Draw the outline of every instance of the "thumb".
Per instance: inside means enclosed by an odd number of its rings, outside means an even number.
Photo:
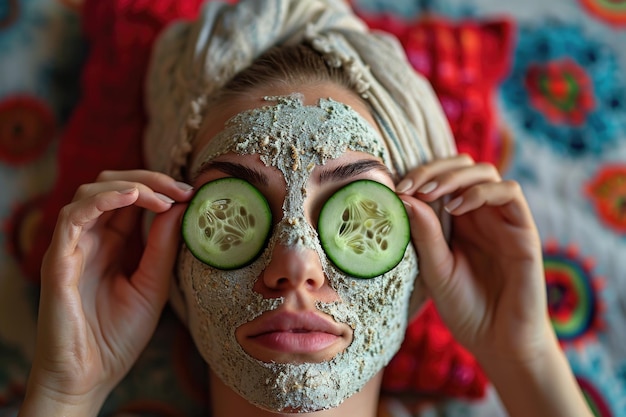
[[[149,300],[155,309],[160,311],[167,300],[174,266],[180,244],[180,230],[181,218],[186,205],[176,204],[170,210],[156,215],[152,223],[147,237],[145,249],[138,268],[132,278],[133,284],[146,300]]]
[[[419,259],[419,275],[433,298],[436,302],[447,286],[454,268],[454,259],[443,231],[440,220],[433,209],[427,204],[413,197],[406,195],[401,195],[401,199],[404,201],[410,223],[412,241],[417,251]]]

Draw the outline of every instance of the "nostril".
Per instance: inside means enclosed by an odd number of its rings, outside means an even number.
[[[315,288],[319,286],[316,280],[311,278],[306,280],[306,283],[309,288]]]
[[[280,286],[287,285],[289,283],[289,279],[285,277],[281,277],[283,278],[279,278],[276,282],[277,285]]]

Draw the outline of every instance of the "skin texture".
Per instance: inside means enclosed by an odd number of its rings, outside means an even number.
[[[134,171],[103,172],[94,182],[80,187],[71,203],[62,210],[42,270],[40,315],[35,356],[20,416],[96,416],[105,398],[135,362],[154,330],[169,293],[171,275],[180,244],[176,238],[182,212],[193,191],[163,174],[140,170]],[[494,167],[475,163],[464,155],[423,165],[408,173],[396,187],[409,212],[414,246],[420,255],[419,268],[424,285],[452,333],[478,360],[495,386],[511,417],[591,417],[589,410],[551,328],[547,315],[540,240],[518,183],[502,180]],[[312,297],[332,301],[333,294],[309,279],[294,279],[301,268],[317,265],[295,251],[279,252],[281,262],[267,267],[264,279],[254,287],[265,297],[282,296],[304,305]],[[211,391],[214,417],[235,415],[276,416],[247,402],[212,374]],[[381,374],[377,374],[358,392],[335,408],[310,414],[317,416],[375,416]],[[138,269],[125,273],[120,259],[127,239],[133,234],[142,209],[156,213]],[[445,197],[450,199],[448,206],[454,221],[449,245],[428,202]],[[341,101],[336,86],[297,86],[307,99],[320,94]],[[290,94],[273,89],[260,94]]]

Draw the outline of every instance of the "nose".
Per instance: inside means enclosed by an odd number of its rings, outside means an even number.
[[[316,291],[322,288],[325,283],[325,277],[318,254],[312,249],[299,246],[289,246],[278,244],[273,248],[272,259],[265,269],[260,280],[265,287],[272,290],[282,290],[303,288],[309,291]]]

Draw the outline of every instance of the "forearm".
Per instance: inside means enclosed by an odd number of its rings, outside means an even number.
[[[481,361],[483,368],[494,385],[510,417],[592,417],[592,414],[577,383],[565,356],[554,339],[544,355],[539,356],[523,364],[506,361],[495,361],[486,359]]]

